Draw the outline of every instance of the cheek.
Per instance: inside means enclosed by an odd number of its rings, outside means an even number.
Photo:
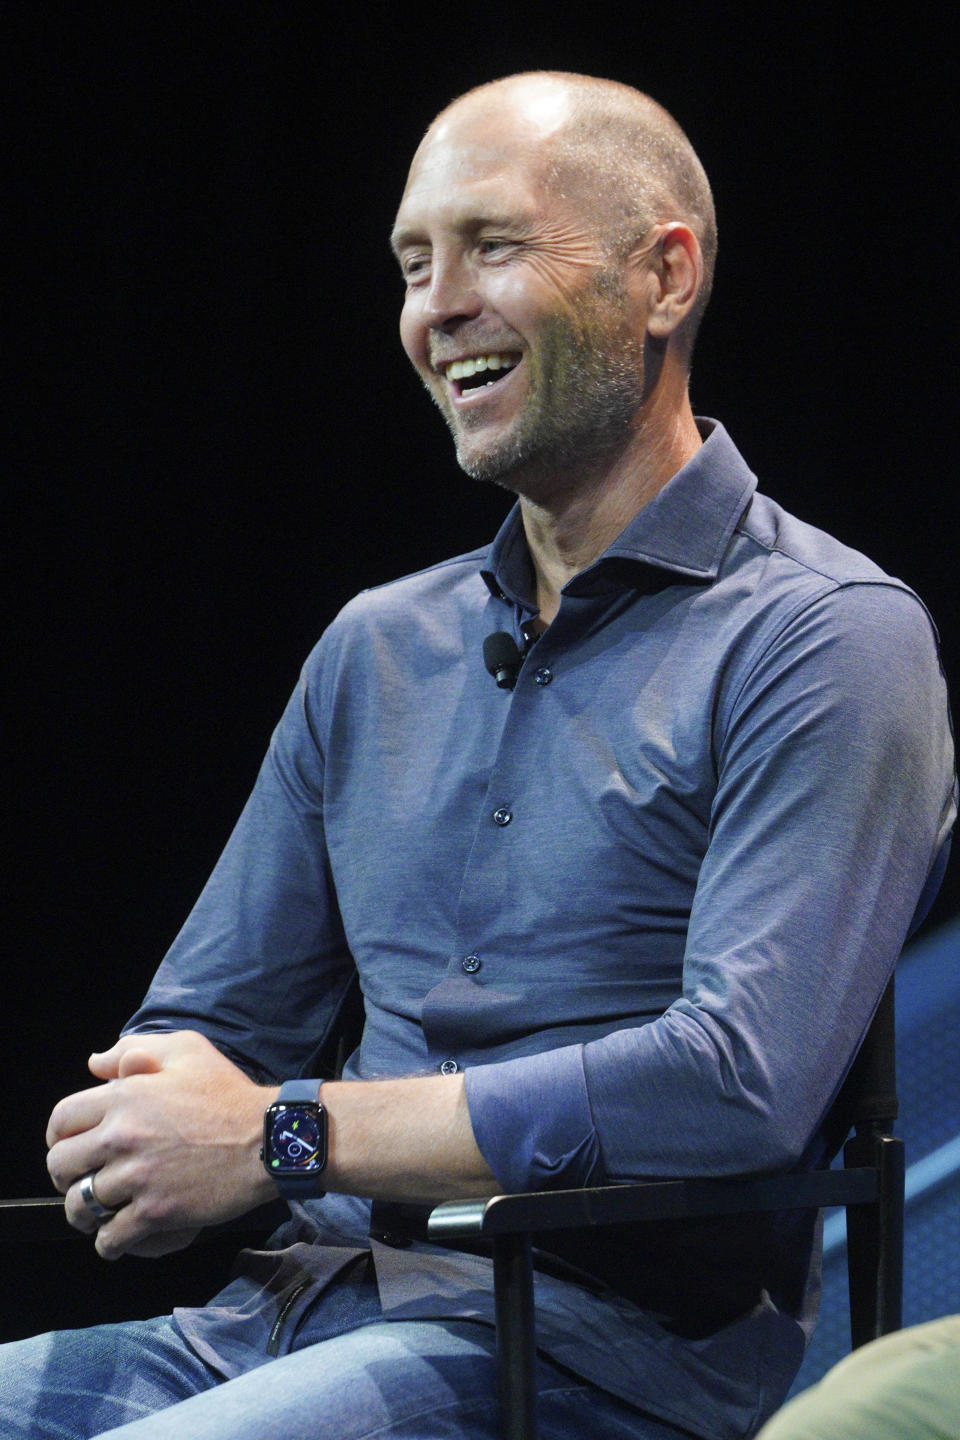
[[[570,276],[564,268],[552,265],[542,257],[530,257],[522,268],[504,270],[487,284],[487,306],[501,321],[520,334],[535,331],[547,317],[555,315],[575,316],[582,301],[583,281],[579,271]]]

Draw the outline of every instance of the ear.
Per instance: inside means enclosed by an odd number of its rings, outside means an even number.
[[[646,322],[647,334],[653,339],[665,341],[675,332],[694,307],[703,279],[703,261],[699,241],[690,228],[681,222],[668,222],[650,231],[628,260],[634,284],[642,286],[647,309]]]

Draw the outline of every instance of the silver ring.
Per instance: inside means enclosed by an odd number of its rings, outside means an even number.
[[[102,1204],[96,1193],[94,1183],[96,1172],[89,1172],[79,1181],[80,1195],[85,1206],[95,1219],[102,1221],[112,1218],[118,1211]]]

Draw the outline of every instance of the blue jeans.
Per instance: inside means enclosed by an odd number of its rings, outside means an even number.
[[[388,1440],[496,1440],[494,1334],[487,1324],[466,1320],[382,1320],[374,1285],[332,1286],[314,1308],[299,1347],[276,1359],[261,1358],[246,1373],[225,1382],[186,1345],[171,1317],[48,1334],[0,1347],[0,1434],[7,1440],[187,1440],[359,1440],[376,1435]],[[539,1376],[541,1433],[545,1440],[596,1437],[612,1440],[688,1440],[687,1433],[661,1422],[553,1365],[542,1361]]]

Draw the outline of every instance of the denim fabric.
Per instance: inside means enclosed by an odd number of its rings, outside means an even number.
[[[217,1384],[216,1374],[187,1349],[170,1316],[124,1325],[109,1325],[51,1333],[0,1347],[0,1434],[13,1440],[78,1440],[147,1416]]]
[[[8,1345],[0,1349],[0,1431],[6,1440],[173,1440],[355,1440],[375,1434],[397,1440],[497,1440],[493,1331],[470,1321],[369,1323],[266,1363],[224,1383],[187,1348],[171,1319],[165,1318],[58,1333]],[[688,1433],[657,1421],[545,1362],[540,1369],[541,1433],[545,1440],[566,1440],[586,1434],[618,1440],[686,1440]],[[338,1324],[345,1320],[344,1305],[356,1305],[358,1316],[376,1294],[370,1286],[365,1299],[339,1294],[334,1307]]]

